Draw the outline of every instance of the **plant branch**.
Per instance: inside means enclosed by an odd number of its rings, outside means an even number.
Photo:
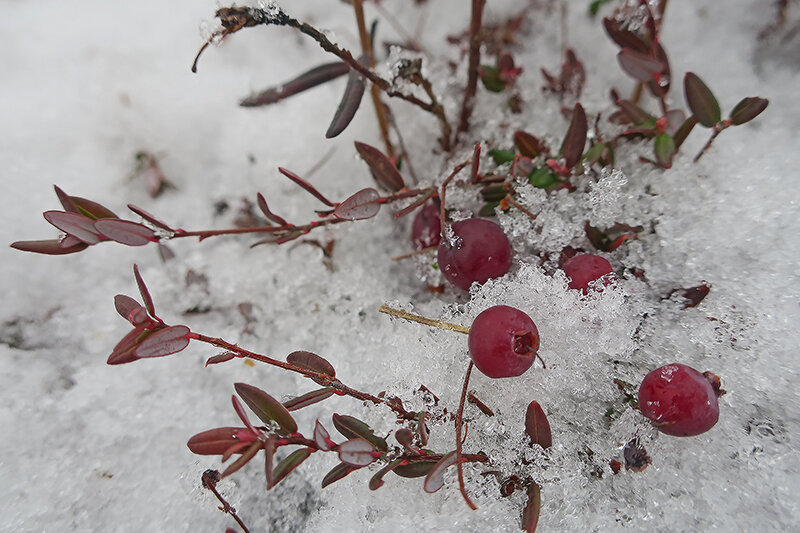
[[[399,318],[443,329],[455,331],[466,334],[469,334],[470,329],[468,327],[427,318],[420,315],[413,314],[405,311],[392,308],[385,305],[382,305],[378,310],[383,313]]]
[[[216,484],[220,476],[219,472],[215,470],[206,470],[201,477],[203,487],[211,491],[219,501],[221,504],[220,510],[224,513],[230,514],[232,517],[242,529],[244,533],[250,533],[248,528],[237,514],[235,508],[231,506],[217,490],[216,488]]]
[[[700,158],[704,155],[711,146],[718,135],[723,131],[724,127],[719,127],[715,126],[713,132],[711,136],[703,147],[693,160],[693,164],[694,163],[698,162]]]
[[[464,406],[470,377],[474,362],[470,361],[465,376],[455,422],[456,442],[456,460],[459,488],[462,495],[466,503],[472,510],[476,510],[477,506],[472,502],[468,495],[464,484],[462,458],[462,447],[461,430]]]
[[[472,0],[472,11],[469,35],[469,45],[468,78],[461,109],[458,129],[456,135],[466,132],[469,128],[469,122],[473,108],[473,102],[477,86],[480,57],[482,16],[486,0]]]

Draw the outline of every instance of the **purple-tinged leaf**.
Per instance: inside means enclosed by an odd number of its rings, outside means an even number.
[[[655,74],[653,78],[647,84],[650,91],[654,97],[659,98],[666,96],[671,84],[671,71],[668,57],[665,50],[662,45],[658,43],[655,51],[655,55],[662,67],[660,72]]]
[[[279,433],[283,435],[295,433],[297,430],[297,424],[287,409],[277,400],[262,390],[250,385],[243,383],[235,383],[234,385],[237,393],[254,413],[266,424],[271,424],[274,420],[279,426]]]
[[[138,326],[153,323],[152,319],[148,316],[144,307],[131,297],[124,295],[116,295],[114,301],[117,312],[134,326]]]
[[[90,245],[100,242],[100,236],[95,228],[91,219],[79,214],[62,211],[47,211],[42,214],[46,220],[58,229],[68,234],[77,238],[83,242]]]
[[[291,171],[282,167],[278,167],[279,172],[294,182],[302,188],[311,194],[321,202],[330,207],[335,207],[337,206],[325,197],[325,196],[309,183],[298,176],[298,175]]]
[[[254,458],[258,451],[261,449],[262,443],[258,441],[254,441],[241,456],[224,470],[220,476],[220,480],[236,472],[237,471]]]
[[[528,490],[528,499],[522,515],[522,529],[527,533],[535,533],[538,523],[541,507],[541,487],[534,482],[530,486]]]
[[[304,461],[309,457],[313,450],[309,448],[303,448],[293,452],[281,461],[273,470],[273,487],[279,483]]]
[[[221,455],[232,446],[239,444],[243,442],[237,438],[238,433],[245,430],[245,428],[231,427],[221,427],[199,433],[191,437],[187,443],[187,445],[191,452],[198,455]]]
[[[681,125],[678,129],[673,136],[676,151],[677,151],[691,132],[697,123],[697,119],[692,115],[687,118]]]
[[[395,438],[409,453],[418,454],[420,453],[420,449],[414,445],[413,441],[414,435],[413,431],[407,428],[403,428],[398,430],[395,434]]]
[[[324,477],[320,486],[323,488],[335,482],[340,480],[359,468],[345,463],[339,463],[330,470]]]
[[[241,441],[229,447],[221,456],[221,462],[225,462],[233,456],[234,454],[241,453],[253,443],[249,442],[243,442]]]
[[[59,200],[65,211],[80,214],[78,209],[69,195],[64,192],[61,188],[54,184],[54,189]]]
[[[288,222],[283,218],[277,215],[270,210],[267,203],[265,198],[261,193],[257,193],[257,203],[260,209],[265,216],[270,220],[282,226],[288,225]]]
[[[17,241],[11,244],[11,247],[21,251],[39,253],[49,255],[64,255],[79,252],[87,248],[89,245],[79,240],[75,243],[71,245],[65,246],[64,242],[72,237],[68,235],[63,239],[42,240],[28,241]]]
[[[602,20],[607,33],[616,44],[622,48],[626,48],[646,54],[650,47],[644,41],[631,31],[623,29],[619,21],[607,17]]]
[[[532,446],[534,444],[540,445],[544,450],[552,446],[552,439],[550,426],[546,416],[540,405],[535,401],[531,401],[527,409],[525,419],[525,428],[526,434],[530,437]]]
[[[232,352],[225,352],[211,357],[206,361],[205,366],[206,368],[210,365],[223,363],[233,359],[239,357],[238,355]]]
[[[700,304],[709,293],[711,286],[706,284],[702,284],[694,287],[677,289],[672,292],[677,292],[685,299],[684,308],[693,308]]]
[[[143,303],[148,312],[152,317],[156,317],[154,305],[152,298],[146,286],[144,281],[139,272],[138,265],[134,264],[133,268],[135,279],[137,283],[138,288],[143,299]]]
[[[421,445],[425,447],[428,443],[429,434],[427,426],[425,422],[428,416],[426,412],[423,411],[418,414],[417,432],[419,436]],[[438,399],[434,394],[434,398],[436,398],[436,403],[438,403]]]
[[[427,474],[424,484],[424,490],[428,493],[433,493],[441,489],[444,484],[444,473],[447,468],[457,463],[456,452],[455,450],[442,457]]]
[[[271,433],[268,437],[264,447],[265,451],[265,474],[267,485],[267,490],[270,490],[274,485],[273,470],[274,472],[274,456],[276,435]]]
[[[366,82],[363,76],[355,70],[350,70],[346,87],[339,105],[335,113],[331,123],[325,135],[327,139],[338,136],[349,125],[360,105],[366,86]],[[363,65],[368,66],[368,56],[364,55],[357,60]]]
[[[663,65],[659,60],[645,54],[640,53],[624,47],[617,55],[618,62],[624,71],[633,78],[639,81],[649,81],[662,71]]]
[[[674,136],[685,122],[686,120],[686,116],[683,110],[678,109],[674,109],[666,112],[664,116],[667,120],[666,132]]]
[[[100,219],[94,222],[94,226],[96,230],[106,237],[116,242],[130,246],[142,246],[152,242],[157,242],[158,239],[153,231],[148,227],[138,223],[130,221],[117,219]]]
[[[684,83],[685,95],[688,106],[699,123],[705,127],[710,128],[714,127],[721,119],[721,112],[719,104],[711,91],[703,81],[698,76],[691,72],[687,72],[684,79]]]
[[[231,398],[233,407],[237,415],[247,428],[255,434],[256,431],[248,417],[244,407],[236,396],[232,394]]]
[[[576,103],[574,108],[571,122],[559,152],[565,157],[565,164],[567,168],[572,168],[580,161],[586,141],[588,129],[587,118],[584,110],[580,103]]]
[[[340,219],[349,220],[360,220],[372,218],[380,211],[380,204],[378,202],[380,198],[378,191],[372,188],[365,188],[346,199],[335,209],[333,215]]]
[[[148,212],[141,208],[132,204],[128,204],[127,207],[133,212],[154,225],[160,228],[170,232],[176,231],[167,224]]]
[[[752,120],[765,110],[770,102],[766,99],[757,97],[746,97],[739,102],[730,113],[730,120],[733,125],[740,125]]]
[[[417,478],[427,476],[436,463],[431,461],[420,461],[416,462],[411,462],[405,465],[401,465],[392,470],[393,472],[400,477],[409,478]]]
[[[641,125],[645,123],[655,122],[656,118],[649,114],[637,105],[628,100],[621,99],[616,101],[616,103],[633,124],[637,125]]]
[[[251,95],[241,101],[239,105],[243,107],[255,107],[269,105],[327,82],[345,74],[349,71],[349,66],[340,60],[315,67],[282,84]]]
[[[672,164],[672,159],[676,151],[675,143],[673,137],[667,133],[656,136],[654,145],[654,149],[656,160],[661,167],[666,168],[671,168]]]
[[[523,156],[530,158],[535,158],[542,154],[547,153],[549,150],[545,143],[533,135],[521,130],[517,130],[514,134],[514,143],[519,153]]]
[[[331,363],[319,355],[306,351],[296,351],[289,354],[286,359],[289,363],[299,367],[319,373],[327,375],[331,377],[335,377],[335,370]]]
[[[87,217],[93,220],[103,218],[118,218],[112,211],[97,203],[84,198],[68,195],[61,189],[57,186],[54,186],[55,191],[65,211],[79,214]]]
[[[397,467],[401,465],[405,460],[401,458],[390,462],[373,475],[368,484],[370,490],[377,490],[384,485],[383,477],[388,473],[393,470]]]
[[[317,419],[315,425],[313,437],[315,442],[319,448],[324,451],[330,451],[331,447],[330,443],[330,436],[328,432]]]
[[[295,411],[324,400],[333,395],[336,389],[331,387],[327,387],[322,389],[316,390],[283,402],[283,405],[290,411]]]
[[[137,326],[123,337],[114,348],[107,361],[109,365],[128,363],[138,359],[133,352],[140,342],[153,333],[153,330],[145,330],[143,326]]]
[[[191,332],[189,328],[182,325],[178,325],[161,329],[155,332],[139,344],[133,353],[139,358],[147,358],[164,356],[179,352],[186,348],[190,342],[189,335]]]
[[[388,451],[388,446],[386,440],[375,435],[373,431],[367,424],[356,418],[348,415],[333,414],[332,419],[335,427],[346,439],[363,439],[371,443],[374,448],[381,451]]]
[[[338,445],[337,452],[340,460],[345,463],[355,466],[366,466],[372,463],[375,459],[372,454],[374,453],[374,449],[373,444],[361,438],[356,438],[344,442]]]
[[[404,181],[396,166],[391,161],[391,160],[378,149],[370,145],[356,141],[355,144],[356,149],[361,157],[367,164],[375,181],[381,186],[387,190],[393,192],[397,192],[405,187]]]

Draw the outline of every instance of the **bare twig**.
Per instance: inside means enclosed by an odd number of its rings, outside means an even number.
[[[473,101],[477,86],[481,41],[480,32],[482,24],[482,15],[486,0],[472,0],[472,11],[469,35],[470,36],[469,43],[468,78],[461,109],[459,124],[456,134],[457,136],[469,129],[469,122],[473,108]]]
[[[466,334],[469,334],[470,329],[468,327],[427,318],[420,315],[413,314],[405,311],[392,308],[385,305],[382,305],[378,310],[383,313],[400,318],[430,326],[454,331]]]
[[[216,484],[220,478],[220,475],[218,471],[209,469],[203,473],[201,478],[203,487],[211,491],[220,502],[221,506],[218,508],[224,513],[230,514],[232,517],[242,529],[244,533],[250,533],[248,528],[237,514],[236,509],[230,505],[216,489]]]
[[[462,495],[466,503],[472,510],[476,510],[477,506],[472,502],[468,495],[464,484],[462,458],[461,448],[462,449],[461,429],[463,417],[463,411],[470,377],[474,362],[470,361],[465,376],[455,422],[456,442],[456,460],[459,488]]]

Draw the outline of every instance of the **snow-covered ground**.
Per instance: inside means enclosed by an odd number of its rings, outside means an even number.
[[[450,288],[442,295],[430,293],[418,275],[431,275],[433,258],[399,261],[389,259],[410,250],[408,218],[395,223],[388,208],[373,219],[310,234],[336,241],[331,272],[314,246],[250,247],[252,236],[169,243],[177,258],[163,263],[154,246],[131,248],[106,243],[65,257],[40,256],[0,247],[3,302],[0,318],[0,518],[0,531],[220,531],[235,524],[198,485],[202,470],[219,467],[218,457],[194,457],[185,446],[188,437],[207,428],[238,424],[230,403],[234,382],[245,381],[282,398],[313,389],[313,383],[279,369],[234,362],[203,368],[213,349],[196,343],[178,355],[116,367],[105,365],[107,354],[128,329],[112,308],[115,293],[137,295],[131,265],[138,262],[163,319],[280,359],[294,350],[313,350],[333,363],[341,380],[359,389],[396,394],[413,409],[422,409],[421,383],[437,394],[450,412],[455,409],[468,356],[463,335],[392,320],[376,311],[384,303],[466,325],[484,308],[501,302],[525,310],[538,325],[547,371],[537,367],[519,378],[495,381],[474,373],[470,388],[497,413],[490,419],[469,405],[466,451],[490,454],[494,469],[533,477],[543,486],[540,531],[787,531],[800,529],[797,365],[800,238],[797,131],[800,126],[798,37],[758,41],[757,35],[774,17],[771,3],[742,0],[670,2],[663,39],[676,77],[672,100],[685,108],[679,82],[686,70],[696,72],[711,86],[726,112],[744,95],[770,98],[769,109],[749,125],[724,132],[700,163],[690,163],[708,133],[697,128],[669,172],[638,163],[646,148],[627,145],[619,153],[619,170],[568,195],[524,188],[519,195],[539,216],[535,222],[514,211],[499,217],[517,252],[511,273],[463,295]],[[210,30],[218,3],[208,1],[68,2],[0,1],[2,164],[5,188],[0,242],[56,237],[40,213],[59,207],[51,186],[98,201],[133,221],[125,206],[131,202],[186,230],[229,226],[243,200],[262,192],[276,212],[295,222],[312,220],[319,203],[276,172],[281,165],[303,175],[333,148],[333,156],[309,179],[330,198],[342,199],[373,182],[364,163],[354,156],[353,139],[380,146],[371,104],[366,100],[352,125],[334,141],[323,137],[343,89],[343,79],[263,110],[240,109],[237,99],[331,59],[315,43],[286,28],[257,28],[241,32],[204,54],[197,75],[188,71],[194,54]],[[322,491],[318,484],[337,460],[320,452],[268,494],[259,460],[218,485],[253,531],[516,531],[524,498],[521,492],[500,499],[494,478],[467,467],[467,486],[480,509],[468,510],[452,477],[437,494],[424,494],[421,481],[389,476],[380,491],[368,490],[369,472],[357,472]],[[516,54],[525,109],[521,116],[501,112],[503,97],[479,89],[473,138],[510,147],[513,130],[524,129],[558,144],[566,128],[554,97],[542,94],[539,67],[558,70],[562,35],[557,10],[542,7],[522,31]],[[729,394],[722,396],[720,421],[711,431],[693,438],[664,437],[622,402],[614,377],[637,384],[649,370],[674,361],[717,373]],[[546,275],[533,251],[588,245],[582,234],[586,219],[605,227],[616,221],[647,227],[640,238],[607,255],[616,269],[643,268],[649,282],[623,278],[617,288],[584,300],[567,288],[563,274]],[[432,56],[426,67],[454,117],[463,78],[443,79],[446,61],[459,58],[459,50],[444,39],[468,26],[468,2],[429,0],[422,24],[408,0],[382,2],[411,31],[421,26],[421,42]],[[588,1],[570,2],[567,39],[587,68],[587,86],[581,101],[588,112],[609,114],[608,87],[631,88],[599,23],[584,14]],[[391,101],[418,174],[425,184],[440,181],[467,151],[446,162],[435,152],[435,120],[404,103]],[[291,15],[330,30],[331,39],[357,51],[358,41],[350,5],[326,0],[284,2]],[[310,435],[316,417],[329,427],[333,412],[358,416],[384,435],[396,428],[391,413],[344,396],[295,412],[301,431]],[[151,200],[141,180],[130,180],[136,152],[153,152],[175,189]],[[546,455],[529,448],[523,429],[525,408],[532,399],[543,405],[552,426],[554,446]],[[607,463],[637,434],[654,461],[644,472],[613,475]],[[694,310],[658,296],[705,282],[713,286],[707,298]],[[453,450],[454,428],[444,417],[432,424],[431,449]],[[486,20],[499,20],[525,2],[489,1]],[[466,210],[480,206],[471,195],[454,190],[452,204]],[[248,334],[238,304],[251,302],[255,319]],[[186,284],[189,272],[205,276],[207,283]],[[389,23],[381,23],[382,38],[395,38]],[[613,405],[620,412],[611,420],[603,415]]]

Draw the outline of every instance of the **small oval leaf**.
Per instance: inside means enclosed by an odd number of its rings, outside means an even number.
[[[284,402],[283,405],[290,411],[295,411],[324,400],[333,395],[336,389],[331,387],[327,387],[322,389],[316,390],[297,397],[292,398]]]
[[[540,514],[541,504],[540,486],[534,482],[530,486],[528,490],[528,499],[522,515],[522,529],[527,533],[535,533],[537,527]]]
[[[439,490],[444,484],[444,478],[443,476],[446,469],[456,463],[456,452],[455,450],[442,457],[442,459],[434,465],[427,475],[424,484],[424,490],[429,493],[433,493]]]
[[[552,439],[550,426],[546,416],[540,405],[535,401],[531,401],[527,409],[525,419],[525,430],[531,440],[531,444],[537,444],[546,449],[552,446]]]
[[[522,130],[517,130],[514,134],[514,142],[516,147],[520,154],[529,158],[535,158],[544,153],[548,152],[547,146],[538,138]]]
[[[391,161],[391,160],[378,149],[368,144],[356,141],[354,144],[359,154],[369,167],[373,177],[378,184],[389,191],[394,192],[401,190],[405,187],[404,181],[396,166]]]
[[[285,435],[297,432],[297,424],[287,409],[277,400],[259,388],[243,383],[235,383],[234,386],[237,393],[253,412],[265,423],[277,422],[280,428],[278,432]]]
[[[113,349],[106,363],[112,365],[128,363],[139,359],[134,353],[135,347],[148,336],[152,334],[153,330],[145,330],[143,326],[137,326],[122,338]]]
[[[366,84],[364,77],[357,70],[350,70],[346,87],[342,98],[330,125],[325,135],[328,139],[338,136],[347,127],[354,117],[360,105],[365,90]],[[368,56],[359,57],[359,63],[368,64]]]
[[[49,255],[64,255],[79,252],[87,248],[88,244],[80,240],[70,245],[64,245],[65,240],[72,237],[68,235],[65,239],[60,240],[56,239],[48,240],[22,241],[13,242],[10,246],[18,250]]]
[[[333,414],[332,418],[334,426],[345,438],[350,439],[360,438],[366,440],[372,444],[374,448],[383,451],[388,451],[388,445],[384,438],[376,436],[371,428],[367,424],[356,418],[348,415]]]
[[[224,470],[220,476],[220,480],[236,472],[252,459],[253,459],[262,446],[261,442],[255,441],[243,452],[241,456]]]
[[[393,471],[396,475],[406,478],[416,478],[426,476],[437,463],[430,461],[424,462],[420,461],[418,462],[414,462],[396,467]]]
[[[149,321],[144,307],[131,297],[119,294],[115,296],[114,301],[117,312],[125,319],[129,321],[132,325],[137,326]]]
[[[273,481],[273,487],[279,483],[304,461],[309,457],[313,450],[309,448],[303,448],[293,452],[281,461],[275,468],[272,475]]]
[[[675,143],[673,137],[667,133],[656,136],[654,147],[656,160],[663,168],[670,168],[672,165],[672,159],[676,151]]]
[[[153,230],[141,224],[131,221],[116,219],[110,219],[106,218],[95,221],[94,226],[97,231],[106,237],[116,242],[130,246],[142,246],[152,242],[158,241]]]
[[[152,317],[156,317],[153,300],[139,272],[138,265],[134,264],[133,268],[135,279],[141,295],[143,299],[143,303],[148,312]]]
[[[372,454],[374,453],[374,449],[373,444],[362,438],[356,438],[341,443],[337,448],[339,459],[343,462],[353,466],[366,466],[372,463],[375,459]]]
[[[340,60],[315,67],[284,83],[252,95],[241,101],[239,105],[243,107],[254,107],[272,104],[284,99],[312,88],[343,75],[349,71],[349,66]]]
[[[319,355],[306,351],[297,351],[290,353],[287,357],[287,362],[299,367],[333,377],[335,377],[335,370],[331,363]]]
[[[588,129],[587,118],[584,110],[580,103],[576,103],[574,108],[571,122],[561,147],[560,152],[565,158],[565,164],[568,168],[572,168],[580,161],[586,141]]]
[[[345,477],[354,471],[360,468],[344,463],[339,463],[330,470],[324,477],[320,486],[323,488]]]
[[[349,197],[344,201],[335,209],[333,214],[338,218],[346,220],[360,220],[372,218],[379,212],[380,208],[378,201],[380,198],[378,191],[372,188],[365,188]]]
[[[190,438],[187,445],[192,453],[199,455],[221,455],[232,446],[242,443],[236,437],[237,433],[245,428],[229,427],[222,427],[205,431],[197,434]]]
[[[46,220],[58,229],[74,237],[87,244],[91,245],[100,242],[100,236],[98,232],[95,228],[92,220],[82,215],[74,213],[61,211],[47,211],[42,214]]]
[[[178,325],[165,328],[158,330],[141,342],[134,352],[137,357],[142,358],[159,357],[168,355],[179,352],[188,346],[190,340],[187,336],[191,333],[189,328],[182,325]]]
[[[316,420],[313,437],[315,442],[320,450],[326,451],[330,451],[331,447],[329,443],[330,439],[330,436],[328,432],[322,425],[318,420]]]
[[[766,99],[758,97],[746,97],[737,104],[731,112],[730,117],[731,123],[734,125],[740,125],[752,120],[767,108],[769,101]]]
[[[624,47],[618,54],[617,58],[620,65],[625,72],[638,81],[649,81],[662,71],[663,67],[662,63],[657,59]]]
[[[684,79],[684,83],[685,95],[688,106],[699,123],[708,128],[714,127],[721,119],[721,112],[719,104],[711,91],[703,81],[698,76],[691,72],[687,72]]]

